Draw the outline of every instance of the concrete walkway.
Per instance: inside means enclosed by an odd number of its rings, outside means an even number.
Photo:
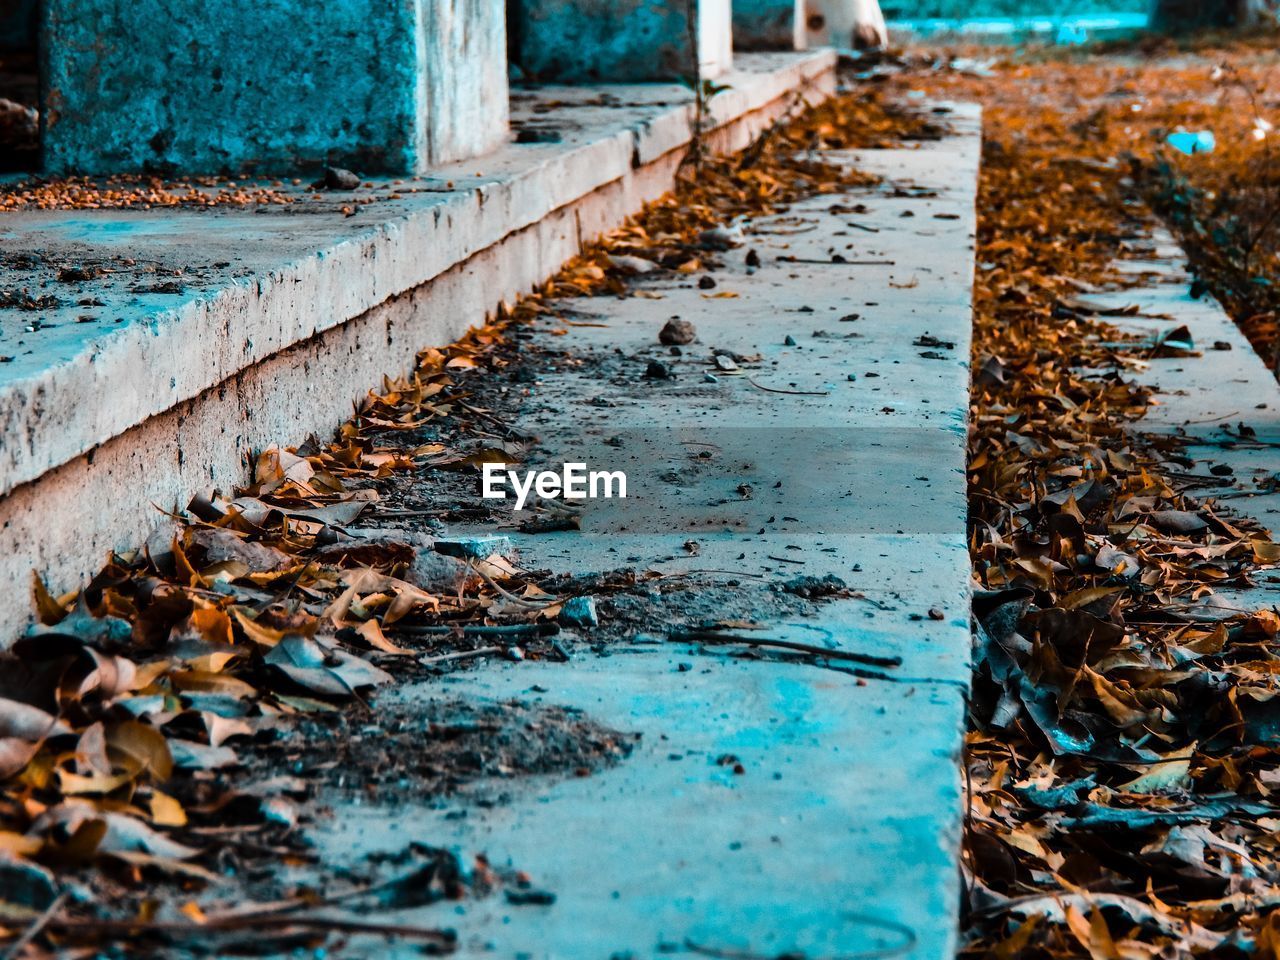
[[[965,531],[965,458],[975,194],[980,145],[976,110],[953,113],[954,135],[916,150],[869,151],[855,161],[890,182],[848,195],[820,197],[754,225],[747,246],[729,253],[712,292],[684,279],[653,282],[649,298],[573,300],[579,322],[564,339],[564,370],[539,384],[518,427],[538,434],[550,463],[578,450],[591,467],[628,471],[628,502],[595,502],[579,532],[517,538],[522,566],[585,573],[629,567],[696,581],[707,591],[666,602],[691,605],[710,595],[707,620],[722,618],[799,575],[839,577],[859,594],[822,604],[809,616],[762,612],[760,636],[901,662],[864,669],[834,658],[740,657],[745,649],[671,641],[660,603],[650,623],[595,653],[590,630],[564,635],[570,664],[486,662],[438,681],[383,694],[379,708],[450,698],[569,706],[640,740],[628,759],[588,777],[510,781],[501,800],[476,806],[464,794],[443,808],[342,803],[311,833],[325,864],[359,866],[370,854],[399,851],[410,841],[453,847],[465,863],[482,852],[494,866],[527,871],[555,903],[516,906],[498,896],[391,913],[387,920],[457,929],[460,956],[559,958],[651,957],[674,952],[737,957],[953,957],[959,895],[958,846],[963,806],[959,762],[969,675],[969,567]],[[672,314],[696,323],[699,338],[675,356],[655,336]],[[368,946],[384,957],[418,956],[408,942]],[[644,378],[650,361],[668,364],[675,380]],[[745,249],[755,249],[760,267],[745,267]]]

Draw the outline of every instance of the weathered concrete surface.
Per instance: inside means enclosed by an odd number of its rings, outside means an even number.
[[[741,51],[764,50],[803,50],[807,45],[805,22],[805,0],[733,0],[733,47]]]
[[[514,98],[518,121],[560,133],[560,143],[513,144],[483,162],[441,168],[427,178],[381,189],[384,200],[344,217],[345,193],[309,212],[282,206],[267,212],[33,212],[7,215],[0,229],[0,255],[8,265],[38,253],[35,267],[5,270],[3,283],[61,297],[61,307],[42,311],[0,310],[0,375],[0,577],[21,583],[34,567],[62,590],[96,571],[107,551],[132,547],[155,522],[156,510],[183,506],[197,489],[241,483],[249,451],[333,429],[381,374],[408,370],[421,347],[454,339],[502,301],[544,280],[582,245],[667,190],[691,133],[690,93],[677,86],[611,89],[619,105],[602,109],[599,89],[562,88]],[[833,54],[744,56],[728,90],[712,100],[712,149],[740,149],[787,109],[796,90],[815,100],[834,90]],[[20,595],[0,607],[0,636],[6,644],[29,616]],[[61,283],[56,277],[69,264],[101,264],[110,271],[94,280]],[[151,294],[156,267],[180,269],[181,293]],[[549,99],[562,105],[548,112],[540,108]],[[49,326],[28,331],[36,317]]]
[[[709,299],[689,280],[655,282],[662,299],[598,299],[574,304],[604,327],[576,327],[559,344],[575,361],[539,383],[517,425],[535,432],[553,460],[607,436],[622,459],[634,438],[664,432],[693,446],[754,431],[811,442],[795,466],[767,445],[749,466],[724,450],[729,473],[755,481],[754,502],[734,497],[728,475],[685,476],[674,489],[663,456],[625,459],[630,488],[654,507],[629,534],[615,532],[618,505],[596,500],[581,533],[517,538],[524,565],[579,573],[627,567],[734,582],[773,583],[799,574],[839,576],[867,597],[831,602],[813,616],[768,618],[759,635],[902,659],[903,664],[865,680],[816,665],[731,657],[720,648],[666,642],[660,618],[604,657],[582,649],[569,664],[494,663],[394,694],[411,702],[437,697],[532,701],[577,707],[613,729],[643,734],[638,749],[618,766],[586,778],[503,784],[507,801],[476,808],[463,797],[438,808],[346,804],[311,832],[325,863],[358,866],[369,853],[396,851],[415,840],[527,872],[557,898],[552,906],[516,907],[497,898],[404,911],[396,920],[458,930],[460,956],[555,958],[646,957],[698,949],[732,956],[825,958],[875,955],[951,960],[960,892],[958,852],[963,805],[959,763],[970,652],[965,463],[975,189],[979,147],[974,111],[964,111],[954,138],[919,149],[862,153],[858,165],[939,193],[936,197],[894,196],[890,185],[806,202],[757,223],[749,241],[762,263],[752,272],[736,251],[716,281],[733,299]],[[811,393],[771,394],[728,372],[705,381],[713,349],[755,356],[748,373],[762,385]],[[676,358],[656,344],[656,332],[672,313],[695,322],[699,337]],[[804,489],[789,478],[832,455],[832,430],[841,432],[847,470]],[[660,357],[673,364],[678,379],[654,385],[609,367]],[[777,515],[762,528],[739,529],[732,519],[758,500]],[[839,204],[866,203],[856,220],[880,233],[849,230]],[[874,478],[898,492],[892,502],[877,502],[864,480]],[[830,261],[833,251],[850,260],[892,260],[885,266],[782,261]],[[389,958],[411,957],[409,945],[378,947]],[[888,432],[908,455],[895,461],[884,441]],[[917,345],[925,334],[951,346]],[[779,490],[756,477],[785,478]],[[688,461],[678,443],[668,457]]]
[[[571,83],[667,81],[700,76],[715,78],[731,68],[731,0],[516,0],[509,5],[512,62],[528,80]]]
[[[464,0],[447,4],[421,0],[386,4],[355,0],[308,4],[290,0],[174,3],[154,0],[122,5],[114,0],[46,0],[43,19],[43,146],[46,171],[104,173],[154,169],[189,173],[250,172],[298,175],[331,163],[366,173],[418,173],[431,165],[482,154],[505,141],[507,112],[503,0]]]

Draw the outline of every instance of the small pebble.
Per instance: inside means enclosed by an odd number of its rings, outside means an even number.
[[[327,167],[323,177],[313,185],[317,188],[323,188],[333,190],[356,190],[361,184],[360,178],[352,171],[337,167]]]
[[[599,621],[596,603],[594,597],[579,596],[570,599],[563,604],[558,619],[567,625],[583,627],[593,627],[598,625]]]
[[[696,337],[696,329],[691,322],[674,317],[663,326],[658,336],[659,342],[665,345],[684,345],[693,342]]]
[[[735,371],[739,369],[738,365],[730,356],[723,354],[716,354],[714,360],[716,367],[722,371]]]
[[[797,345],[797,342],[793,336],[787,335],[784,340],[784,345],[793,347]]]

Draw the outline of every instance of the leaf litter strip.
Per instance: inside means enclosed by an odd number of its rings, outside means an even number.
[[[810,159],[812,149],[876,145],[932,130],[928,121],[859,94],[841,96],[769,131],[737,158],[704,159],[696,172],[682,171],[676,191],[571,261],[539,291],[447,348],[424,350],[409,378],[384,381],[329,444],[313,438],[295,449],[269,448],[257,457],[252,481],[235,495],[199,494],[172,524],[135,551],[113,557],[83,590],[55,598],[36,576],[32,587],[38,625],[0,658],[0,931],[16,952],[127,940],[135,951],[230,932],[271,929],[319,947],[331,932],[381,932],[425,937],[438,950],[452,949],[451,933],[292,913],[329,899],[304,887],[282,900],[274,878],[252,888],[268,894],[250,914],[201,906],[192,896],[235,875],[275,875],[274,865],[310,862],[290,794],[308,791],[288,776],[240,786],[230,772],[293,740],[284,728],[369,713],[361,692],[402,675],[493,653],[567,659],[554,637],[564,598],[548,593],[498,552],[457,558],[392,535],[352,536],[346,529],[377,510],[376,483],[400,473],[430,474],[441,483],[480,467],[487,454],[418,438],[430,423],[479,437],[475,419],[513,430],[472,398],[466,384],[518,363],[522,327],[557,315],[559,300],[605,293],[645,296],[628,282],[638,259],[653,269],[689,273],[715,267],[728,222],[776,211],[801,198],[869,182],[863,174]],[[367,883],[364,894],[395,892],[386,905],[405,906],[502,889],[511,902],[548,902],[522,875],[501,875],[479,859],[467,877],[449,853],[420,848],[405,855],[428,863],[391,883]],[[611,730],[589,732],[612,756],[626,753]],[[456,879],[440,887],[440,869]]]
[[[964,848],[963,957],[1111,958],[1276,955],[1280,944],[1280,865],[1275,838],[1280,832],[1279,614],[1263,609],[1207,623],[1187,610],[1221,586],[1251,586],[1253,574],[1280,561],[1280,550],[1258,523],[1186,494],[1191,485],[1165,472],[1177,441],[1146,447],[1132,432],[1152,397],[1123,377],[1127,367],[1154,354],[1195,358],[1190,344],[1123,336],[1097,315],[1068,308],[1080,288],[1118,288],[1143,282],[1110,269],[1128,245],[1141,248],[1152,227],[1134,171],[1142,171],[1174,122],[1250,123],[1223,104],[1186,103],[1194,90],[1210,87],[1212,60],[1165,68],[1129,57],[1086,56],[996,65],[984,79],[946,70],[902,72],[890,85],[984,101],[985,138],[979,205],[970,476],[971,546],[975,570],[975,673],[966,759],[969,806]]]

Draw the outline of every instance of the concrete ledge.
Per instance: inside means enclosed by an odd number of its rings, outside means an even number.
[[[43,311],[0,310],[0,374],[0,576],[22,583],[34,567],[62,589],[96,570],[107,550],[128,548],[153,524],[157,507],[181,506],[193,491],[211,485],[231,486],[243,477],[243,458],[256,447],[332,430],[383,373],[408,370],[418,349],[455,338],[500,303],[546,278],[583,244],[668,190],[689,138],[693,112],[688,91],[673,85],[607,88],[621,106],[602,106],[601,88],[544,89],[512,99],[516,120],[560,133],[560,143],[512,144],[488,157],[373,191],[384,199],[344,215],[350,196],[251,210],[29,212],[6,215],[0,232],[3,286],[58,296],[61,305]],[[802,96],[817,100],[834,91],[834,53],[744,55],[712,106],[712,149],[738,150]],[[22,627],[29,613],[19,596],[0,608],[0,643]],[[57,279],[74,267],[100,276],[83,281]],[[37,319],[49,326],[34,332],[25,329]]]

